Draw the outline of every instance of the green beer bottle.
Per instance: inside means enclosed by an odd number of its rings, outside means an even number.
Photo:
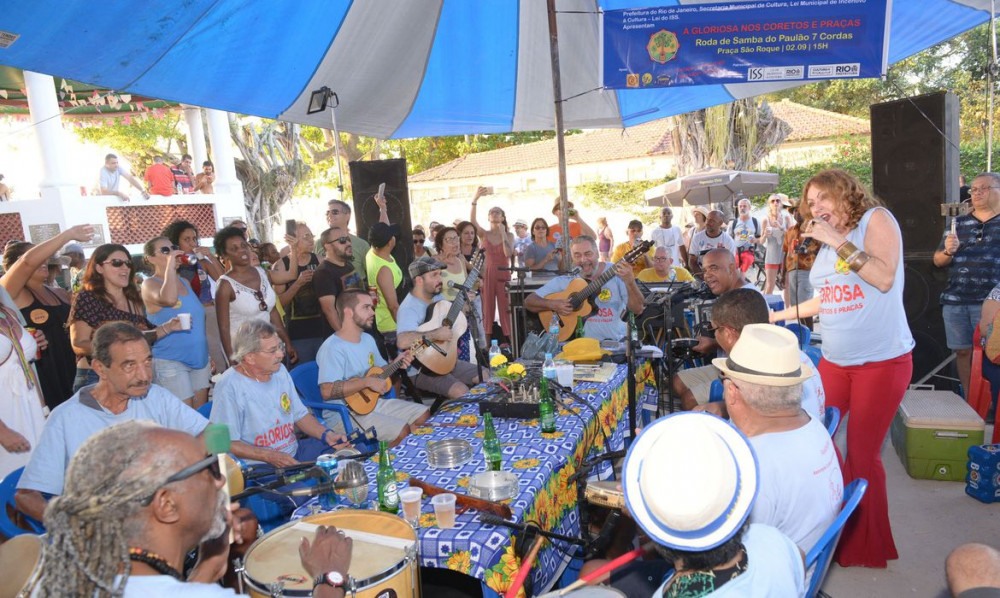
[[[539,419],[540,427],[542,433],[552,433],[556,431],[554,402],[548,387],[548,380],[543,376],[539,382],[540,386]]]
[[[577,319],[577,323],[575,331],[575,338],[585,338],[584,319],[585,318],[579,317]]]
[[[378,509],[381,511],[396,514],[399,509],[399,501],[396,484],[396,475],[391,463],[388,451],[388,446],[386,441],[379,441],[379,468],[377,474],[377,487]]]
[[[484,427],[483,452],[489,470],[496,471],[501,471],[502,467],[502,456],[500,444],[497,438],[491,413],[487,412],[483,415]]]

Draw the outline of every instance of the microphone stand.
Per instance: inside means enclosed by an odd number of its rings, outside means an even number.
[[[486,341],[479,336],[479,326],[476,324],[481,320],[470,297],[470,289],[462,285],[455,284],[451,287],[464,296],[464,304],[463,311],[465,311],[476,357],[479,364],[486,364],[485,367],[489,368],[489,360],[482,343]]]
[[[627,330],[625,351],[627,368],[627,374],[626,385],[627,389],[630,441],[635,438],[636,432],[636,390],[634,357],[636,349],[635,344],[636,342],[633,337],[636,332],[635,327],[635,317],[633,313],[629,311],[627,323]]]

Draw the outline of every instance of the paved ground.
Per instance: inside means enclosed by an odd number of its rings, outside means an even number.
[[[891,562],[886,570],[859,568],[842,569],[834,563],[822,589],[834,598],[870,597],[875,598],[895,598],[908,596],[942,598],[948,596],[944,574],[944,559],[956,545],[974,541],[1000,546],[1000,503],[984,504],[964,494],[964,483],[917,480],[908,477],[888,438],[881,452],[887,476],[891,523],[900,559]],[[838,434],[838,444],[843,447],[843,424]],[[992,426],[987,426],[986,440],[992,437]]]

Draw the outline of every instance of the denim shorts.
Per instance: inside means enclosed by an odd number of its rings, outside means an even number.
[[[207,363],[203,368],[192,368],[178,361],[155,358],[153,359],[154,371],[153,382],[158,385],[164,387],[181,400],[187,400],[193,397],[196,391],[210,387],[211,363]]]
[[[952,350],[972,349],[972,343],[975,330],[979,323],[981,315],[982,303],[977,304],[968,304],[956,305],[946,304],[942,306],[942,314],[945,328],[947,347]]]

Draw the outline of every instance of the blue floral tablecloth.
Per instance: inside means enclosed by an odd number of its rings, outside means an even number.
[[[619,365],[610,380],[604,384],[578,382],[573,390],[596,410],[597,414],[565,397],[566,406],[558,408],[556,433],[542,435],[537,420],[494,418],[495,429],[502,446],[503,470],[515,472],[519,479],[519,494],[507,502],[517,522],[534,521],[543,529],[573,536],[580,534],[575,485],[567,482],[587,455],[623,448],[627,425],[626,365]],[[470,475],[487,470],[482,451],[483,426],[476,403],[448,406],[417,429],[390,453],[399,481],[404,483],[410,476],[452,491],[467,493]],[[423,497],[419,534],[421,565],[448,568],[481,579],[486,588],[502,594],[510,585],[520,564],[514,553],[509,529],[480,523],[477,511],[470,510],[457,516],[455,528],[438,529],[429,497]],[[461,438],[470,442],[476,452],[472,460],[463,466],[450,469],[433,469],[427,464],[427,441]],[[532,574],[532,587],[537,591],[550,587],[569,559],[574,547],[563,542],[548,542],[540,553]],[[649,366],[637,367],[637,390],[639,406],[655,388],[643,383],[651,377]],[[369,502],[375,503],[378,456],[364,463],[370,481]],[[296,509],[293,519],[318,512],[317,498]],[[474,399],[486,396],[492,391],[485,384],[471,390],[468,397]]]

